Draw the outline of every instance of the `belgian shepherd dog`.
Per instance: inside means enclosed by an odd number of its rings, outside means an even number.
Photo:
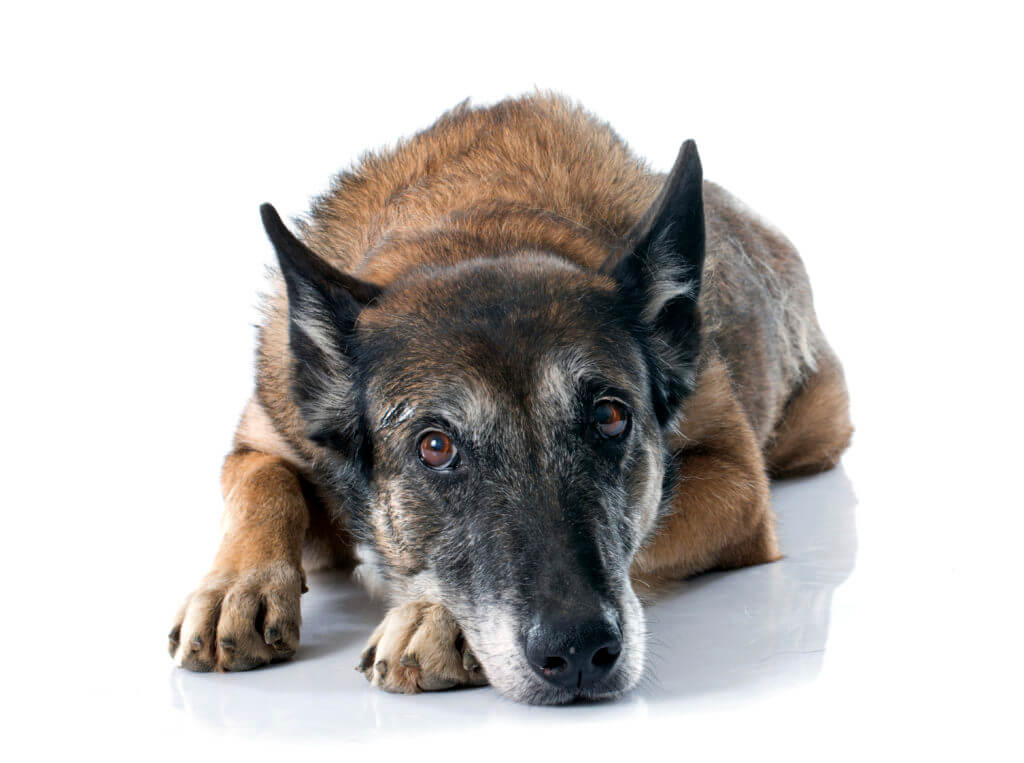
[[[779,560],[768,478],[833,468],[852,436],[844,374],[817,323],[805,269],[789,241],[719,186],[704,181],[696,146],[687,140],[668,176],[652,172],[607,125],[560,96],[536,94],[482,108],[461,104],[428,129],[338,175],[293,234],[269,204],[260,212],[278,261],[259,334],[255,387],[222,470],[226,531],[211,570],[181,609],[170,635],[170,653],[190,671],[244,670],[291,657],[298,647],[305,569],[358,562],[356,573],[392,606],[372,635],[357,667],[375,687],[407,693],[487,683],[517,701],[547,704],[618,696],[638,683],[645,664],[645,623],[636,589],[701,573]]]

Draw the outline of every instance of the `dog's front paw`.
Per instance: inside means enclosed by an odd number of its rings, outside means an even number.
[[[289,564],[275,563],[238,572],[213,572],[205,578],[199,588],[190,595],[180,610],[169,636],[169,652],[179,665],[193,671],[241,671],[289,658],[298,646],[300,621],[300,597],[304,587],[302,570]]]
[[[403,693],[444,690],[459,686],[487,684],[487,679],[479,663],[472,653],[452,615],[441,605],[418,601],[392,608],[372,635],[357,667],[372,684],[387,691]]]

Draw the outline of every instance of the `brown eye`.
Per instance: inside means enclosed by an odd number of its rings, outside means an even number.
[[[602,400],[595,406],[594,419],[596,430],[605,438],[612,439],[622,436],[628,427],[628,411],[622,403],[614,400]]]
[[[422,462],[429,467],[436,470],[441,470],[452,468],[459,452],[448,435],[441,431],[433,430],[424,434],[419,441],[419,455]]]

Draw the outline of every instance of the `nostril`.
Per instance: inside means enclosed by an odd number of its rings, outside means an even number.
[[[623,648],[620,628],[609,618],[580,619],[568,621],[538,619],[525,635],[525,655],[532,669],[547,682],[566,689],[577,690],[588,689],[599,684],[613,674]]]
[[[596,651],[592,657],[591,661],[594,666],[600,669],[608,669],[616,662],[621,652],[621,646],[617,644],[615,645],[603,647]]]
[[[557,656],[548,656],[542,665],[542,669],[545,676],[553,677],[564,673],[568,668],[568,663],[564,658]]]

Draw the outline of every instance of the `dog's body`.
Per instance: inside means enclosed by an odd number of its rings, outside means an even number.
[[[695,149],[688,143],[670,177],[650,173],[607,126],[559,98],[535,95],[479,110],[461,106],[395,150],[367,157],[316,203],[296,242],[270,209],[263,216],[284,272],[269,299],[260,338],[256,387],[223,470],[228,531],[211,573],[182,609],[170,648],[185,668],[236,670],[290,656],[297,644],[303,563],[340,564],[350,558],[354,540],[367,577],[395,606],[370,640],[361,668],[376,685],[407,692],[487,681],[520,701],[549,702],[614,695],[635,684],[643,665],[643,620],[630,580],[650,583],[778,559],[767,476],[809,473],[833,467],[851,436],[842,370],[817,325],[805,271],[792,245],[721,188],[702,181]]]

